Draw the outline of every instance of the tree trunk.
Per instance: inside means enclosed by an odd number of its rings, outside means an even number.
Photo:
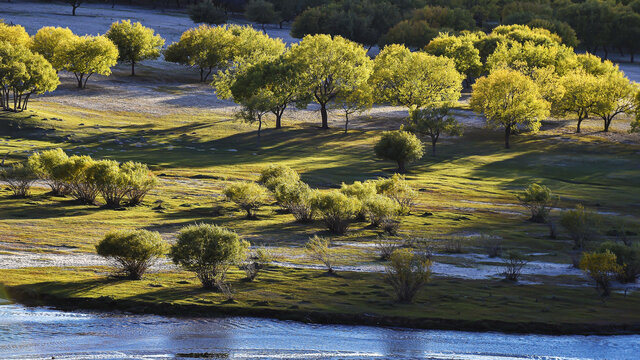
[[[135,76],[135,63],[133,60],[131,63],[131,76]]]
[[[510,141],[511,129],[511,125],[505,127],[505,149],[510,149]]]
[[[72,5],[72,16],[75,16],[76,14],[76,10],[79,5],[73,4]]]
[[[578,119],[576,133],[581,133],[581,123],[583,120],[584,119],[579,117]]]
[[[281,123],[282,114],[276,114],[275,129],[281,129],[282,126]]]
[[[608,56],[608,51],[606,46],[603,46],[604,56],[604,60],[607,60]]]
[[[612,119],[605,118],[603,119],[604,121],[604,132],[608,132],[609,130],[609,129],[611,122]]]
[[[78,87],[79,89],[83,89],[83,75],[79,75],[81,76],[76,76],[78,81]]]
[[[321,128],[324,129],[329,129],[328,122],[328,114],[326,106],[326,104],[322,102],[320,111],[321,109],[322,124]]]
[[[261,136],[262,120],[262,115],[258,115],[258,121],[259,123],[258,132],[257,134],[259,138]]]
[[[437,140],[436,138],[432,138],[432,155],[435,156],[436,154],[436,146]]]
[[[406,171],[405,160],[397,160],[398,168],[398,172],[401,173],[405,173]]]
[[[348,113],[345,113],[345,125],[344,134],[347,134],[348,130],[349,118]]]

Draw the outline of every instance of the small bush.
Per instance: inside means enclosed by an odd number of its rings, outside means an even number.
[[[497,237],[483,236],[480,241],[481,248],[484,248],[489,258],[501,257],[503,249],[502,246],[502,240]]]
[[[127,205],[132,206],[139,205],[144,199],[148,192],[157,186],[158,182],[157,177],[151,172],[146,164],[135,162],[126,162],[121,165],[121,170],[126,176],[128,188],[127,197]]]
[[[122,202],[127,194],[129,189],[126,175],[121,171],[119,162],[112,160],[101,160],[96,162],[87,170],[90,174],[89,182],[90,181],[94,182],[105,201],[105,206],[113,208],[117,208],[120,207]]]
[[[226,289],[225,282],[227,272],[230,266],[237,264],[245,257],[246,250],[249,246],[249,242],[243,241],[235,232],[215,225],[197,224],[183,227],[177,237],[177,242],[171,247],[170,257],[174,263],[189,271],[194,271],[205,289],[217,289],[222,292]]]
[[[210,0],[203,0],[205,1],[198,2],[188,8],[188,12],[190,19],[196,23],[205,23],[211,25],[217,25],[226,23],[228,19],[227,13],[225,9],[221,7],[217,6]]]
[[[385,275],[385,279],[393,288],[397,301],[403,303],[411,303],[421,288],[430,280],[432,263],[430,259],[415,254],[411,251],[407,249],[397,249],[391,254],[389,263],[386,267]]]
[[[388,239],[384,237],[378,237],[375,244],[377,249],[379,253],[380,259],[385,261],[389,259],[394,251],[400,248],[400,244],[394,241]]]
[[[160,257],[164,255],[167,248],[165,243],[158,232],[152,232],[144,230],[121,230],[108,233],[96,246],[96,251],[98,255],[113,260],[128,279],[139,280],[150,266]]]
[[[311,199],[314,193],[308,185],[301,181],[297,181],[295,182],[281,182],[275,187],[274,196],[279,204],[290,212],[298,222],[310,222],[313,218],[313,212],[311,206]]]
[[[511,250],[507,252],[503,258],[503,265],[505,269],[503,274],[506,280],[514,281],[518,281],[521,274],[522,269],[527,263],[525,256],[519,252]]]
[[[459,254],[464,253],[463,240],[463,239],[458,237],[454,237],[445,241],[443,247],[443,252],[450,254]]]
[[[54,173],[57,178],[64,179],[66,185],[70,191],[71,196],[81,203],[86,204],[94,204],[100,189],[96,183],[92,178],[90,171],[95,162],[90,156],[77,156],[75,155],[70,157],[62,164],[54,169]]]
[[[397,220],[392,218],[384,218],[381,222],[380,227],[386,235],[394,236],[398,234],[398,232],[400,225],[400,221]]]
[[[264,205],[267,199],[267,189],[257,183],[251,182],[237,182],[226,187],[223,192],[227,199],[237,204],[242,209],[247,212],[247,219],[255,218],[255,212],[263,205]]]
[[[615,255],[617,263],[620,267],[620,271],[617,275],[617,279],[622,283],[635,283],[640,273],[640,247],[636,246],[628,246],[623,244],[612,242],[605,242],[600,245],[598,252],[603,253],[609,252]]]
[[[617,262],[616,255],[608,251],[601,253],[596,252],[590,253],[583,253],[582,257],[579,264],[580,269],[584,271],[596,284],[596,288],[600,293],[603,298],[608,296],[610,293],[610,281],[617,276],[622,269]]]
[[[0,170],[0,180],[5,181],[15,197],[20,197],[24,198],[29,196],[30,189],[33,183],[38,179],[33,169],[29,165],[19,164],[15,164],[11,167]]]
[[[364,182],[356,181],[352,184],[348,184],[342,183],[341,185],[340,192],[350,197],[357,199],[360,203],[356,216],[360,220],[365,220],[367,216],[364,207],[364,202],[373,196],[377,193],[376,189],[375,182],[370,180]]]
[[[348,222],[358,209],[359,203],[357,199],[351,198],[336,190],[325,193],[317,191],[311,199],[311,209],[320,215],[328,229],[337,234],[344,234],[348,228]]]
[[[284,183],[296,183],[300,181],[300,176],[296,171],[285,165],[279,164],[272,164],[262,170],[258,181],[268,189],[273,192],[279,184]]]
[[[533,183],[526,188],[522,193],[517,196],[518,200],[522,203],[523,206],[530,210],[531,216],[530,220],[539,223],[545,223],[552,207],[556,205],[558,201],[558,197],[552,194],[549,188],[543,185]]]
[[[377,193],[387,196],[397,202],[400,207],[400,212],[403,214],[409,214],[411,211],[418,194],[408,182],[403,175],[395,174],[389,178],[381,178],[376,181],[376,187]]]
[[[253,281],[258,276],[259,272],[270,264],[273,260],[273,256],[268,248],[261,247],[256,249],[250,253],[247,259],[241,268],[245,272],[247,281]]]
[[[594,212],[585,208],[581,205],[577,205],[575,209],[563,212],[560,222],[563,227],[568,231],[570,236],[574,242],[574,248],[579,249],[584,248],[586,243],[595,239],[598,234],[598,227],[601,221],[601,217]]]
[[[54,170],[68,160],[67,154],[62,149],[58,148],[57,149],[45,150],[39,153],[35,153],[29,157],[28,162],[29,166],[31,167],[39,178],[46,182],[51,189],[52,195],[65,195],[68,191],[63,177],[58,177],[59,173]]]
[[[306,250],[311,258],[324,264],[327,269],[327,272],[332,274],[335,273],[333,266],[333,252],[331,248],[330,249],[331,244],[329,239],[315,235],[310,238],[306,244]]]
[[[384,221],[393,220],[399,211],[399,205],[393,200],[385,196],[375,194],[377,195],[372,196],[365,200],[363,206],[365,214],[373,226],[380,226]]]
[[[420,159],[423,155],[423,144],[414,134],[400,130],[388,131],[383,132],[381,137],[374,147],[374,150],[377,157],[387,160],[395,161],[398,166],[398,172],[402,173],[406,172],[406,164]]]

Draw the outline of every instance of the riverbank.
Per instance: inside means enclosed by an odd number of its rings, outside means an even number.
[[[603,303],[592,288],[540,285],[523,286],[501,281],[486,281],[455,279],[435,279],[420,293],[414,304],[395,304],[390,289],[377,274],[343,272],[335,276],[328,276],[321,271],[307,269],[269,268],[255,282],[244,282],[240,272],[232,272],[229,277],[234,293],[233,300],[228,300],[223,294],[201,290],[196,280],[189,273],[177,272],[149,274],[143,281],[126,281],[105,277],[105,268],[51,268],[0,270],[0,275],[6,294],[13,300],[31,306],[47,305],[66,310],[85,309],[182,317],[247,316],[299,321],[310,323],[383,326],[429,329],[516,333],[563,334],[640,334],[640,315],[635,311],[640,300],[640,294],[614,294]]]

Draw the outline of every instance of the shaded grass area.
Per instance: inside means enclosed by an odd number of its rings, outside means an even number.
[[[8,270],[0,270],[0,276],[9,293],[18,295],[21,300],[34,304],[43,301],[69,307],[105,307],[136,312],[150,312],[177,315],[211,314],[269,316],[299,320],[448,328],[475,330],[493,330],[539,332],[563,332],[594,333],[640,329],[640,315],[637,311],[640,294],[615,294],[605,302],[601,301],[594,289],[583,287],[570,288],[546,285],[521,286],[504,281],[481,281],[436,279],[426,286],[413,304],[395,304],[391,290],[379,274],[344,272],[332,277],[321,271],[270,267],[262,272],[255,282],[242,282],[242,274],[235,270],[229,275],[234,293],[234,302],[217,292],[204,291],[191,273],[177,272],[147,274],[142,281],[119,280],[107,277],[104,268],[51,268]]]

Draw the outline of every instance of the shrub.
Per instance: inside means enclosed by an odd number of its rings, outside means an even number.
[[[297,222],[310,222],[313,218],[313,213],[311,207],[311,199],[313,192],[308,185],[301,181],[297,181],[295,182],[283,182],[277,185],[274,191],[274,195],[278,203],[293,214]]]
[[[285,165],[279,164],[272,164],[262,170],[259,178],[258,182],[265,186],[265,187],[271,191],[275,191],[275,189],[279,184],[284,182],[289,183],[295,183],[300,181],[300,176],[296,171]]]
[[[485,250],[490,259],[491,258],[500,257],[502,254],[502,243],[501,239],[497,237],[483,236],[481,239],[480,244]]]
[[[373,226],[378,226],[389,220],[393,220],[399,211],[399,205],[395,201],[388,197],[376,194],[376,195],[370,197],[364,201],[363,207],[366,215]]]
[[[532,183],[522,193],[517,196],[518,200],[531,212],[531,221],[539,223],[545,223],[552,207],[556,205],[558,201],[558,197],[552,194],[549,188],[543,185]]]
[[[221,24],[226,23],[228,18],[226,10],[221,7],[217,6],[210,0],[203,0],[205,1],[198,2],[188,8],[188,12],[190,19],[196,23],[204,23],[212,25],[217,25]]]
[[[379,178],[376,182],[376,188],[378,193],[389,197],[398,203],[401,213],[406,214],[410,213],[418,194],[406,180],[404,176],[399,174],[395,174],[389,178]]]
[[[224,190],[224,194],[228,200],[234,202],[242,209],[247,212],[247,219],[255,218],[255,212],[266,202],[267,196],[267,190],[262,186],[253,182],[238,182],[228,186]]]
[[[342,183],[340,190],[343,194],[352,197],[358,200],[361,203],[357,212],[357,218],[362,220],[366,219],[366,212],[364,208],[364,202],[368,199],[376,194],[376,189],[375,182],[371,181],[359,182],[361,181],[356,181],[352,184],[348,184]]]
[[[57,149],[45,150],[39,153],[35,153],[29,157],[28,162],[29,166],[33,169],[36,175],[50,186],[52,194],[57,195],[63,195],[67,193],[66,184],[63,178],[58,176],[59,174],[54,170],[59,166],[65,163],[69,158],[65,152],[62,149],[58,148]]]
[[[397,162],[398,168],[398,172],[402,173],[406,172],[406,164],[422,158],[423,154],[423,145],[419,139],[414,134],[400,130],[395,131],[387,131],[383,132],[381,137],[374,147],[375,154],[380,158]]]
[[[443,248],[443,252],[451,254],[460,254],[464,252],[463,247],[463,242],[462,238],[456,237],[452,237],[454,238],[449,239],[444,242]]]
[[[96,250],[97,254],[103,257],[112,259],[128,279],[139,280],[150,266],[160,257],[164,255],[167,247],[165,243],[158,232],[152,232],[144,230],[121,230],[108,233],[96,246]]]
[[[563,212],[560,222],[563,227],[568,231],[570,236],[574,242],[574,247],[580,249],[584,247],[586,242],[596,239],[598,232],[598,226],[601,220],[599,215],[592,211],[585,208],[581,205],[577,205],[575,209]]]
[[[127,197],[127,201],[128,205],[133,206],[140,204],[149,191],[156,187],[158,183],[157,177],[151,172],[146,164],[135,162],[126,162],[121,165],[121,170],[126,176],[128,188]]]
[[[320,262],[324,264],[327,269],[327,272],[332,274],[335,273],[333,266],[333,252],[331,248],[331,244],[329,239],[315,235],[309,239],[305,247],[307,252],[311,258]]]
[[[381,229],[385,232],[383,233],[393,236],[397,235],[400,225],[400,221],[397,220],[392,218],[387,218],[383,219],[380,225]]]
[[[335,190],[325,193],[317,192],[311,199],[311,209],[320,215],[329,230],[337,234],[344,234],[348,228],[348,221],[358,209],[358,201],[345,195],[337,190]]]
[[[609,252],[615,255],[617,264],[620,266],[620,271],[617,275],[617,279],[622,283],[634,283],[640,274],[640,248],[637,246],[628,246],[623,244],[612,242],[605,242],[600,245],[598,252],[603,253]]]
[[[75,155],[70,157],[62,164],[54,169],[54,176],[64,180],[70,191],[71,196],[83,204],[93,204],[99,192],[97,184],[93,181],[89,170],[96,162],[89,156],[79,156]]]
[[[0,170],[0,180],[5,181],[15,197],[28,197],[31,185],[37,180],[37,177],[33,170],[29,165],[19,164],[15,164],[11,167]]]
[[[269,264],[273,259],[272,255],[268,248],[262,247],[256,249],[250,253],[248,257],[246,262],[240,268],[245,271],[247,281],[253,281],[257,276],[262,269],[269,265]]]
[[[522,268],[528,263],[524,255],[517,251],[512,251],[507,252],[503,258],[503,265],[505,269],[503,274],[506,280],[514,281],[518,281],[521,274]]]
[[[389,260],[389,259],[394,251],[400,248],[400,244],[394,241],[388,239],[384,237],[378,237],[375,244],[380,256],[380,260]]]
[[[582,257],[579,264],[580,269],[584,271],[596,284],[596,289],[600,291],[602,298],[607,297],[610,293],[610,281],[620,273],[621,269],[617,262],[616,255],[608,251],[601,253],[596,252],[590,253],[583,253]]]
[[[389,263],[386,267],[385,275],[385,279],[392,287],[396,296],[397,301],[403,303],[411,303],[421,288],[430,280],[432,261],[424,256],[417,255],[410,250],[406,249],[396,249],[390,257]]]
[[[201,224],[196,224],[183,227],[177,237],[177,242],[171,247],[170,257],[174,263],[189,271],[194,271],[205,289],[217,289],[221,291],[226,288],[224,283],[228,269],[231,265],[236,264],[244,258],[245,252],[249,245],[246,241],[241,240],[235,232],[215,225]]]
[[[90,174],[90,181],[94,182],[105,201],[105,206],[113,208],[119,208],[129,189],[128,185],[127,178],[120,168],[120,164],[116,161],[112,160],[101,160],[95,162],[88,170]]]

